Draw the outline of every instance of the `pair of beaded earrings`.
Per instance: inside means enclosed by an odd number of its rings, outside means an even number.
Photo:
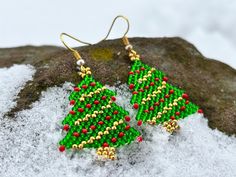
[[[67,132],[66,136],[59,142],[59,150],[63,151],[66,149],[81,150],[84,148],[97,148],[97,154],[107,159],[116,159],[115,148],[132,143],[136,138],[139,143],[142,141],[141,133],[127,123],[132,119],[129,116],[129,112],[115,103],[116,99],[116,93],[108,89],[93,78],[90,68],[84,66],[85,62],[81,57],[78,51],[69,47],[63,40],[64,35],[84,44],[90,44],[81,41],[65,33],[61,33],[61,40],[66,47],[71,51],[77,60],[77,64],[82,81],[75,87],[69,98],[72,109],[62,122],[63,126],[63,130]],[[189,101],[189,96],[182,90],[167,83],[168,79],[163,72],[156,69],[145,64],[140,60],[140,56],[135,52],[126,35],[129,28],[129,22],[127,18],[123,16],[117,16],[113,21],[108,33],[104,40],[108,37],[116,19],[121,18],[127,21],[128,26],[127,30],[123,37],[123,42],[128,53],[130,59],[133,63],[128,78],[128,84],[132,94],[132,98],[130,102],[137,111],[136,120],[139,127],[143,123],[147,123],[153,125],[158,124],[162,124],[168,132],[172,133],[179,128],[177,120],[185,117],[196,112],[202,113],[202,111],[194,104]]]

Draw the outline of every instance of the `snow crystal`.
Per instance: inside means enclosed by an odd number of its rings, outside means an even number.
[[[0,135],[1,146],[0,147],[0,177],[51,177],[51,176],[64,177],[68,176],[85,177],[95,176],[100,177],[126,176],[147,177],[151,176],[162,177],[225,177],[232,177],[236,176],[236,138],[227,136],[217,130],[213,130],[208,127],[206,119],[199,114],[194,114],[183,120],[179,121],[181,128],[180,132],[174,135],[170,135],[159,126],[148,126],[141,128],[144,140],[141,144],[136,142],[118,149],[118,155],[119,159],[115,161],[102,161],[98,160],[94,149],[87,149],[75,154],[71,152],[62,153],[58,151],[58,142],[63,136],[60,127],[60,123],[69,110],[67,98],[70,92],[70,83],[66,83],[61,87],[50,88],[45,92],[43,92],[40,100],[32,105],[32,109],[28,110],[24,110],[17,114],[16,120],[6,119],[0,119],[1,128]],[[117,100],[118,104],[126,108],[134,117],[135,113],[129,103],[130,94],[127,90],[127,86],[121,86],[118,88],[110,87],[118,93]],[[12,101],[12,95],[6,92],[1,96]],[[19,82],[16,78],[14,82],[10,82],[7,87],[14,87]],[[0,112],[5,112],[5,107],[1,107]],[[5,72],[10,72],[13,68],[5,69]],[[131,124],[135,124],[134,120]],[[11,73],[17,75],[16,73]]]
[[[36,72],[35,71],[32,66],[28,65],[15,65],[9,68],[0,68],[0,110],[1,108],[0,115],[0,120],[4,113],[5,113],[15,106],[16,104],[13,100],[15,99],[17,95],[26,83],[28,81],[32,79],[32,75]]]

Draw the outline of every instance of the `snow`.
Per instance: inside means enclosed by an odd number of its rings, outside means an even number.
[[[35,70],[29,65],[15,65],[10,68],[0,68],[0,105],[1,109],[0,114],[0,118],[2,117],[4,113],[5,113],[15,106],[17,104],[13,101],[15,100],[17,95],[26,83],[27,81],[32,80],[32,76],[35,72]]]
[[[59,33],[64,32],[72,34],[85,41],[96,42],[104,36],[113,18],[121,13],[130,19],[131,26],[128,36],[132,37],[136,36],[143,37],[179,36],[191,42],[207,57],[217,59],[230,65],[236,69],[236,17],[235,19],[236,4],[236,0],[193,0],[189,1],[183,0],[149,0],[148,2],[144,0],[121,0],[117,1],[101,0],[100,1],[88,0],[84,1],[80,0],[70,0],[66,1],[58,0],[42,0],[38,1],[26,0],[17,1],[13,0],[6,0],[1,3],[0,10],[0,38],[1,40],[0,47],[9,47],[29,44],[36,45],[43,45],[47,44],[58,45],[62,45],[59,39]],[[121,37],[125,28],[124,22],[118,21],[112,32],[111,38],[117,38]],[[81,45],[76,42],[70,42],[75,46]]]
[[[131,145],[125,146],[119,149],[118,154],[119,160],[115,161],[102,161],[98,160],[94,150],[88,149],[75,154],[71,152],[64,153],[58,152],[58,141],[63,137],[60,127],[60,123],[69,110],[67,97],[69,96],[71,88],[71,83],[66,83],[61,87],[56,87],[50,88],[43,92],[40,100],[34,103],[31,109],[19,112],[15,120],[8,118],[0,119],[0,140],[1,144],[0,149],[0,177],[48,177],[52,176],[63,177],[89,177],[95,176],[99,177],[128,176],[147,177],[151,176],[160,177],[228,177],[236,177],[236,137],[230,137],[219,131],[210,129],[207,124],[207,120],[200,114],[194,114],[179,122],[181,128],[180,132],[174,135],[169,135],[159,126],[154,127],[148,126],[141,129],[144,139],[142,143],[135,142]],[[24,85],[26,81],[30,79],[34,73],[32,67],[23,65],[20,66],[16,65],[8,69],[5,68],[0,70],[0,79],[13,74],[16,79],[4,84],[11,88]],[[135,113],[129,103],[130,94],[125,84],[119,87],[110,87],[118,92],[117,101],[119,105],[124,106],[134,117]],[[14,103],[14,98],[19,89],[12,89],[10,94],[6,91],[1,92],[1,99]],[[1,115],[6,112],[6,106],[1,106],[0,111]],[[0,103],[4,105],[5,101]]]

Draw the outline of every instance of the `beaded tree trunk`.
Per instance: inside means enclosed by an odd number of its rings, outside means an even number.
[[[195,113],[199,107],[192,103],[188,99],[188,95],[184,91],[177,88],[167,83],[168,78],[164,74],[164,73],[141,62],[138,57],[140,57],[133,51],[131,51],[131,59],[133,60],[133,64],[129,73],[128,83],[129,87],[132,91],[133,95],[131,100],[131,104],[133,104],[133,107],[138,110],[136,118],[138,121],[142,121],[151,124],[163,124],[167,131],[171,133],[175,130],[179,128],[176,120],[186,117],[191,114]]]
[[[99,155],[102,155],[106,158],[115,159],[115,148],[130,143],[140,135],[139,131],[131,127],[126,122],[130,121],[129,113],[114,103],[116,100],[114,92],[105,88],[101,83],[95,81],[91,75],[83,75],[83,79],[74,90],[69,97],[70,104],[73,105],[72,109],[62,122],[65,131],[68,131],[65,137],[60,141],[60,145],[59,150],[62,151],[72,148],[75,149],[92,148],[96,148]]]

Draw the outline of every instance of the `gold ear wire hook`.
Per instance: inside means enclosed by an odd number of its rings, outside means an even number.
[[[66,33],[61,33],[60,38],[61,41],[67,49],[71,51],[76,59],[79,60],[81,59],[81,57],[78,51],[68,46],[65,42],[63,38],[63,36],[66,36],[75,40],[80,43],[87,45],[93,45],[91,43],[85,42],[78,39]]]
[[[127,45],[129,44],[128,37],[127,39],[126,35],[129,31],[130,25],[128,18],[124,16],[120,15],[119,15],[117,16],[113,19],[113,20],[111,25],[108,31],[108,32],[104,38],[97,43],[99,43],[106,40],[109,36],[113,27],[115,23],[118,18],[121,18],[126,21],[127,25],[127,28],[125,32],[122,37],[124,44]]]

